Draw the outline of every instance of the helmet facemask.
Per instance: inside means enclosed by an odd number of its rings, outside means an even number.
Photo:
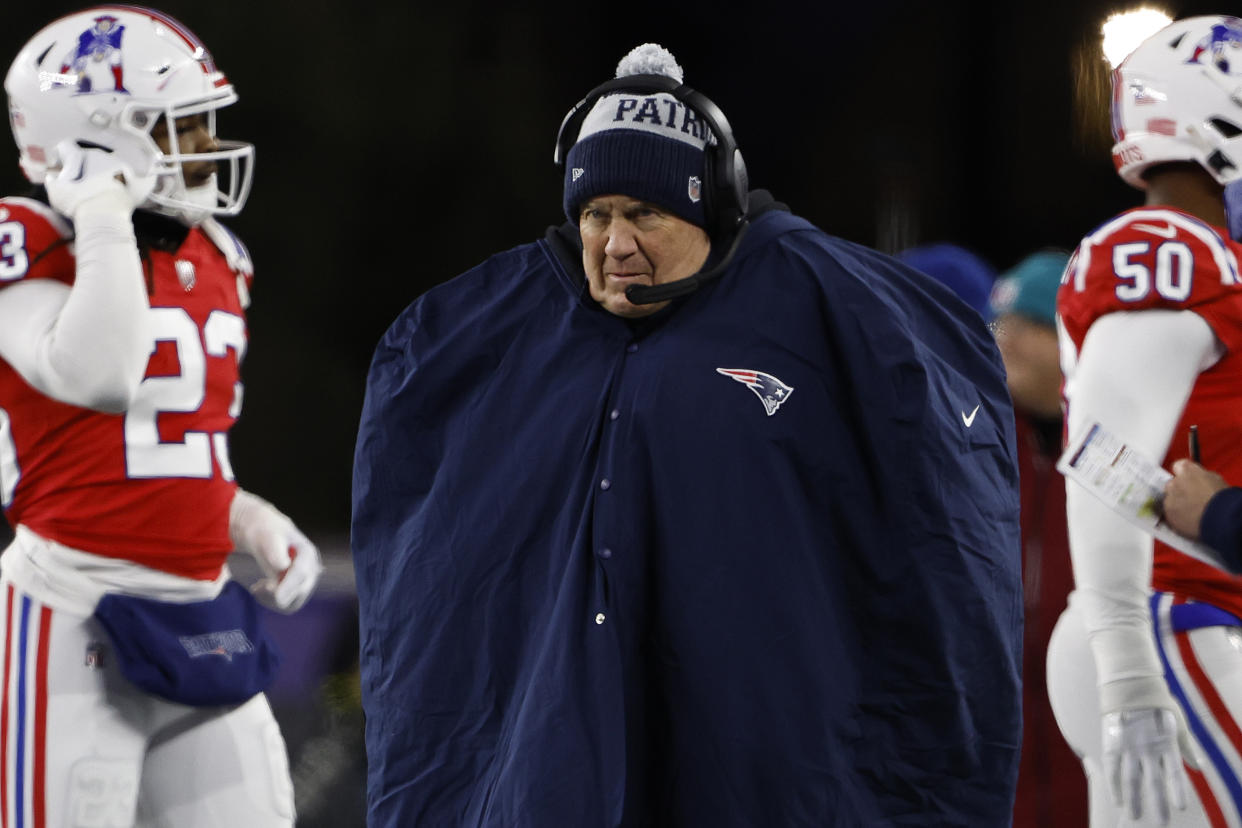
[[[189,224],[196,224],[212,215],[230,216],[240,212],[248,197],[253,175],[254,146],[246,142],[216,140],[216,149],[202,152],[182,152],[177,136],[177,121],[182,118],[201,114],[206,117],[208,133],[214,138],[217,134],[217,110],[234,102],[237,96],[230,91],[218,100],[196,101],[183,105],[166,107],[162,110],[138,109],[133,114],[134,129],[143,129],[155,157],[153,170],[158,182],[143,207],[178,218]],[[201,163],[214,163],[217,171],[204,183],[191,187],[185,169]],[[156,124],[164,123],[168,149],[164,152],[150,135]]]

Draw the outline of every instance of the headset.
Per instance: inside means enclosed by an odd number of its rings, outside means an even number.
[[[656,286],[631,285],[625,293],[633,304],[651,304],[693,292],[704,282],[716,276],[729,264],[748,226],[747,216],[749,187],[746,166],[724,113],[706,96],[668,76],[655,74],[640,74],[613,79],[598,86],[571,108],[564,118],[558,132],[553,160],[558,169],[563,171],[569,151],[576,142],[583,121],[600,98],[619,93],[667,93],[694,111],[707,124],[715,138],[715,143],[705,146],[704,197],[709,234],[713,242],[729,241],[728,250],[715,266],[686,278]]]

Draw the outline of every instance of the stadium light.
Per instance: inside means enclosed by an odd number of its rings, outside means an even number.
[[[1144,40],[1173,21],[1163,10],[1145,7],[1129,11],[1111,15],[1102,25],[1102,48],[1106,60],[1113,69]]]

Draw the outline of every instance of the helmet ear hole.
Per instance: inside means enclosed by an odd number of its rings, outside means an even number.
[[[1235,137],[1242,133],[1242,127],[1228,120],[1219,117],[1215,117],[1208,120],[1208,124],[1223,137],[1227,139]]]
[[[1236,169],[1236,166],[1229,157],[1219,150],[1215,150],[1206,159],[1208,165],[1218,174],[1224,174],[1226,170]]]

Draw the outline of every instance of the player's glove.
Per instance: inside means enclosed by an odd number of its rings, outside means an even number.
[[[52,208],[72,219],[76,218],[83,206],[89,203],[94,207],[128,214],[144,202],[154,189],[156,182],[155,175],[139,176],[114,154],[99,148],[81,148],[73,141],[62,141],[55,146],[60,159],[60,168],[47,171],[44,182]]]
[[[1187,807],[1186,780],[1183,759],[1194,768],[1198,766],[1194,747],[1190,742],[1188,732],[1173,710],[1162,707],[1149,707],[1108,713],[1103,716],[1103,763],[1114,801],[1133,820],[1138,821],[1145,813],[1144,800],[1150,805],[1149,817],[1154,814],[1160,825],[1168,825],[1172,807],[1183,810]]]
[[[249,554],[255,558],[266,577],[250,587],[252,592],[265,606],[287,613],[293,613],[303,606],[314,590],[323,568],[319,552],[315,546],[295,525],[290,519],[268,502],[239,488],[231,504],[229,524],[230,537],[237,551]]]

